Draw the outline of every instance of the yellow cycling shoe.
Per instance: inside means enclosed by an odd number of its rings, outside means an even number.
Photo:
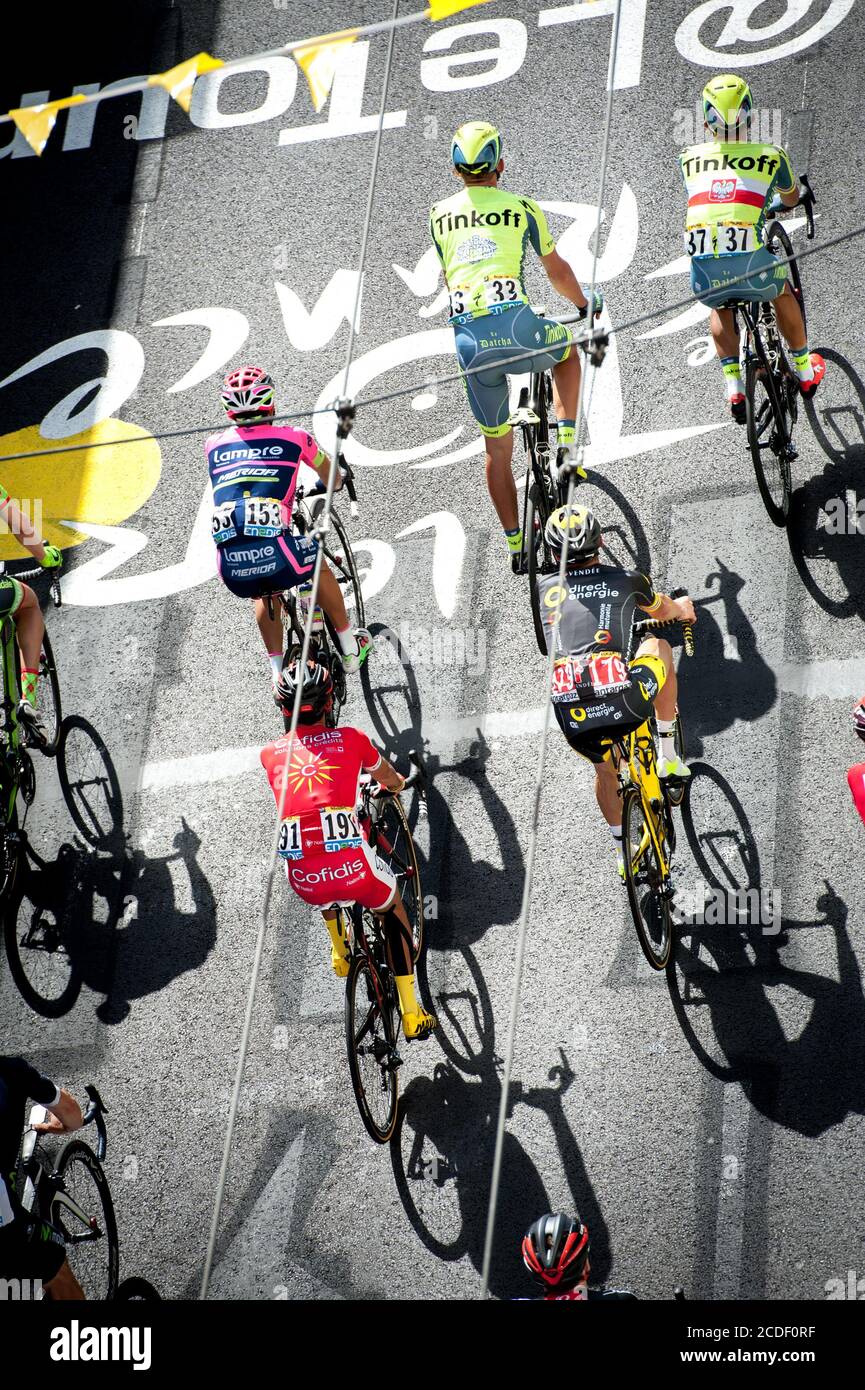
[[[421,1009],[417,1012],[405,1013],[402,1017],[403,1028],[406,1039],[411,1040],[422,1040],[427,1038],[438,1025],[437,1017]]]
[[[342,955],[332,944],[331,953],[331,962],[333,970],[338,977],[344,978],[348,975],[350,966],[350,959],[348,955]]]

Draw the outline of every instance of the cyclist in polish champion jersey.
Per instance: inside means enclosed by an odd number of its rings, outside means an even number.
[[[499,131],[482,121],[463,124],[454,135],[451,152],[453,167],[464,186],[458,193],[432,206],[429,232],[441,263],[450,297],[450,318],[460,367],[485,369],[463,378],[472,412],[484,437],[488,491],[506,536],[514,570],[518,569],[522,543],[516,489],[511,469],[513,438],[509,407],[508,372],[520,374],[552,368],[560,464],[568,459],[573,446],[581,367],[565,326],[533,314],[523,284],[523,268],[529,244],[535,250],[554,289],[582,310],[588,302],[570,265],[557,252],[542,211],[536,202],[497,187],[504,168]],[[511,368],[501,363],[525,350],[532,354]],[[592,308],[594,317],[601,312],[604,297],[596,291]]]
[[[712,141],[687,147],[678,157],[688,200],[684,245],[691,258],[691,288],[701,302],[711,307],[710,328],[725,379],[729,404],[734,421],[745,423],[745,398],[739,359],[739,341],[730,307],[723,307],[734,299],[774,301],[778,325],[789,347],[803,396],[813,395],[825,373],[825,359],[808,350],[805,326],[800,307],[787,282],[788,270],[764,245],[763,236],[767,214],[776,193],[784,207],[796,205],[800,190],[786,153],[778,147],[747,140],[752,110],[751,91],[743,78],[730,74],[713,77],[703,90],[704,127],[715,137]],[[736,284],[727,283],[739,276],[749,277]]]
[[[258,367],[243,367],[227,375],[220,397],[232,426],[209,437],[204,446],[214,493],[213,531],[220,577],[233,594],[254,599],[256,619],[269,659],[274,686],[282,673],[283,629],[278,607],[269,612],[266,596],[311,583],[319,543],[312,537],[297,536],[291,529],[293,502],[301,464],[308,464],[326,486],[331,462],[312,436],[301,430],[268,423],[274,415],[274,383],[268,374]],[[321,566],[318,599],[337,632],[346,672],[358,671],[371,649],[372,639],[367,629],[352,630],[339,585],[326,563]]]
[[[568,547],[564,588],[559,586],[558,573],[538,578],[538,599],[548,650],[552,642],[556,616],[560,613],[551,698],[556,719],[569,745],[594,765],[596,799],[614,840],[620,877],[625,878],[622,851],[621,799],[611,752],[613,740],[637,728],[655,712],[658,734],[658,777],[687,779],[691,772],[675,751],[677,680],[669,642],[656,636],[645,637],[632,661],[625,662],[633,622],[643,613],[659,621],[672,619],[695,623],[696,615],[690,598],[672,599],[656,591],[650,579],[642,574],[599,563],[602,529],[592,512],[574,505],[557,509],[550,517],[544,535],[558,566],[563,547]]]
[[[331,705],[333,688],[329,671],[310,660],[302,684],[303,692],[298,731],[293,737],[287,734],[262,750],[260,756],[282,815],[279,847],[291,888],[304,902],[320,908],[331,939],[331,962],[336,975],[346,977],[349,969],[348,947],[340,932],[341,922],[333,907],[357,903],[381,916],[391,965],[394,971],[405,1038],[425,1039],[438,1024],[434,1015],[427,1013],[416,999],[411,928],[390,867],[375,853],[357,816],[361,775],[366,772],[388,791],[399,792],[406,780],[380,755],[366,735],[352,726],[326,727],[325,719]],[[291,655],[276,687],[277,702],[287,715],[292,714],[299,675],[299,662]]]
[[[29,1097],[50,1112],[50,1120],[34,1124],[33,1128],[42,1133],[66,1133],[79,1129],[83,1123],[82,1111],[74,1098],[20,1057],[0,1055],[0,1278],[40,1280],[49,1298],[60,1300],[84,1299],[85,1295],[67,1262],[63,1235],[50,1224],[34,1217],[22,1207],[15,1186],[15,1170],[20,1142],[26,1102]]]
[[[45,627],[37,596],[30,587],[12,576],[3,574],[0,578],[0,617],[10,616],[14,619],[21,658],[21,683],[22,697],[17,710],[27,743],[39,747],[46,742],[45,730],[36,703],[40,658]],[[58,548],[43,541],[5,489],[0,484],[0,519],[24,549],[30,553],[42,567],[48,569],[62,567],[62,553]]]

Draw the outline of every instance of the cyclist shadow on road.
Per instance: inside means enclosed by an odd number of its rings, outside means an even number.
[[[435,1037],[445,1054],[430,1076],[415,1076],[404,1093],[397,1128],[390,1147],[396,1185],[411,1225],[426,1248],[443,1261],[457,1261],[467,1254],[479,1275],[482,1267],[497,1119],[501,1096],[500,1058],[496,1057],[492,1008],[480,969],[468,946],[452,954],[453,967],[447,988],[432,997],[441,1022]],[[554,1205],[537,1164],[510,1129],[505,1134],[495,1234],[490,1273],[490,1293],[502,1299],[527,1293],[527,1278],[521,1260],[521,1240],[531,1221]],[[545,1131],[567,1181],[572,1205],[586,1222],[592,1235],[592,1279],[603,1280],[610,1268],[607,1229],[562,1101],[576,1078],[565,1053],[560,1048],[560,1061],[548,1071],[549,1085],[526,1088],[519,1080],[511,1081],[508,1116],[524,1105],[544,1113],[549,1123]]]
[[[847,906],[828,881],[817,900],[814,919],[801,920],[786,918],[760,926],[708,926],[699,922],[681,925],[675,960],[667,974],[673,1006],[688,1043],[705,1068],[724,1082],[739,1082],[753,1107],[777,1124],[809,1137],[818,1137],[852,1113],[865,1113],[865,1000],[860,969],[847,932]],[[781,952],[791,944],[791,932],[825,929],[834,934],[837,968],[831,977],[784,964]],[[783,986],[799,995],[795,1014],[796,1036],[787,1037],[780,1014],[794,1018],[782,993],[777,1006],[767,991]],[[805,1027],[800,1027],[802,1003],[811,1003]]]
[[[777,698],[777,678],[760,653],[753,625],[738,600],[746,581],[716,557],[717,569],[706,577],[706,587],[716,588],[718,592],[706,598],[694,598],[698,621],[694,655],[680,661],[681,700],[688,758],[702,756],[703,740],[732,727],[737,721],[750,722],[758,720],[774,706]],[[726,637],[711,608],[718,603],[724,608]]]
[[[820,449],[828,460],[822,472],[810,478],[794,492],[787,529],[792,556],[799,576],[810,597],[828,614],[836,618],[865,617],[865,385],[845,356],[830,349],[820,349],[827,362],[826,377],[813,401],[808,399],[804,408]]]
[[[130,1013],[130,1001],[160,990],[182,973],[200,967],[216,942],[216,903],[210,885],[197,863],[198,837],[184,822],[174,841],[174,853],[156,859],[130,847],[122,828],[95,848],[77,839],[61,846],[54,860],[46,861],[30,848],[5,914],[7,933],[14,931],[17,949],[9,954],[14,979],[27,1004],[44,1017],[61,1017],[74,1007],[83,986],[104,997],[95,1010],[101,1022],[120,1023]],[[170,867],[172,859],[182,862],[189,881],[192,911],[177,909]]]

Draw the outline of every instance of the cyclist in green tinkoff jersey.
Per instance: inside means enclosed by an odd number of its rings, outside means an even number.
[[[10,575],[2,574],[0,578],[0,617],[12,617],[16,627],[16,635],[21,657],[21,698],[17,711],[27,744],[37,747],[46,743],[46,734],[36,702],[41,651],[45,626],[37,595],[28,585]],[[0,484],[0,528],[11,532],[22,547],[32,555],[44,569],[59,569],[63,562],[62,552],[55,546],[45,543],[4,487]]]
[[[712,77],[702,93],[705,127],[714,139],[686,148],[678,158],[688,198],[684,246],[691,258],[691,288],[700,301],[712,308],[710,328],[725,378],[731,413],[736,423],[745,424],[746,406],[739,357],[739,341],[730,304],[731,300],[774,301],[778,325],[789,347],[802,394],[812,396],[826,372],[824,358],[808,350],[805,325],[799,305],[787,282],[788,270],[764,245],[763,235],[767,214],[776,211],[775,194],[783,206],[793,207],[801,194],[787,154],[782,148],[748,140],[753,102],[748,83],[734,74]],[[749,277],[730,285],[739,276]]]
[[[514,570],[518,571],[522,543],[516,488],[511,468],[513,437],[509,416],[508,371],[520,374],[552,368],[557,422],[558,466],[571,462],[581,367],[565,326],[532,313],[523,284],[523,268],[529,243],[536,251],[553,288],[581,310],[588,312],[587,299],[570,265],[557,252],[543,212],[535,201],[498,188],[504,165],[500,132],[484,121],[464,123],[454,134],[451,150],[452,164],[464,187],[456,194],[432,206],[429,231],[444,270],[458,360],[462,369],[484,369],[463,377],[470,404],[485,441],[487,485],[493,505],[504,529]],[[604,297],[595,291],[591,316],[600,314]],[[502,363],[523,351],[532,354],[510,368]]]

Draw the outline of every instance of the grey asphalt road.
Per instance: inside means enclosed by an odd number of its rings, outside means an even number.
[[[615,92],[600,263],[613,328],[652,309],[653,322],[618,334],[591,390],[589,497],[604,520],[613,552],[637,556],[662,586],[688,585],[699,611],[697,654],[679,672],[693,778],[678,848],[680,939],[670,982],[642,960],[587,771],[551,733],[491,1282],[496,1298],[529,1293],[518,1253],[521,1232],[543,1209],[577,1208],[592,1228],[593,1276],[665,1300],[679,1282],[696,1298],[818,1299],[864,1261],[860,1155],[865,1135],[862,828],[849,801],[845,770],[858,756],[848,711],[865,686],[863,541],[855,525],[865,441],[858,241],[803,261],[811,344],[827,351],[828,378],[799,429],[796,513],[788,534],[773,528],[761,506],[742,433],[726,422],[721,380],[706,351],[706,318],[668,308],[686,296],[677,151],[708,71],[744,64],[762,117],[813,177],[822,240],[858,225],[850,84],[863,65],[863,15],[818,3],[765,36],[722,31],[730,7],[715,6],[696,31],[689,0],[663,6],[625,5],[623,86]],[[64,949],[33,967],[41,1012],[0,972],[3,1049],[28,1055],[76,1092],[94,1080],[111,1108],[108,1170],[122,1235],[121,1273],[146,1275],[169,1299],[197,1296],[232,1086],[272,831],[272,798],[255,753],[279,728],[251,614],[213,579],[201,525],[204,432],[219,425],[217,389],[224,360],[264,362],[278,381],[280,408],[311,411],[338,393],[373,145],[368,119],[378,110],[387,39],[356,48],[320,115],[283,66],[231,78],[193,124],[172,109],[164,137],[123,140],[138,99],[104,104],[86,145],[57,130],[40,162],[20,151],[0,171],[10,193],[22,324],[3,327],[0,426],[7,434],[35,425],[70,390],[111,368],[121,382],[111,416],[147,431],[197,430],[160,443],[160,467],[109,449],[93,484],[76,484],[68,455],[41,472],[17,465],[14,487],[45,490],[47,516],[90,526],[70,553],[66,605],[49,616],[66,706],[92,725],[69,736],[73,818],[54,765],[41,764],[28,828],[38,859],[22,874],[15,929],[57,921]],[[369,580],[368,617],[402,637],[412,680],[383,637],[345,712],[401,761],[424,740],[435,777],[419,841],[432,914],[422,978],[443,1025],[435,1041],[406,1050],[401,1125],[389,1153],[368,1142],[351,1095],[344,1052],[341,987],[330,973],[322,926],[278,884],[267,937],[210,1293],[227,1298],[476,1298],[541,725],[543,663],[533,646],[526,581],[511,577],[489,505],[462,389],[423,383],[454,365],[428,262],[427,207],[450,190],[448,137],[461,120],[482,114],[504,130],[507,184],[548,203],[551,227],[584,275],[600,170],[610,20],[603,5],[552,9],[496,2],[396,36],[357,345],[357,397],[412,386],[414,392],[360,411],[348,452],[357,464],[362,513],[349,527]],[[50,95],[163,66],[204,48],[227,58],[307,35],[308,7],[294,5],[146,7],[112,54],[57,57]],[[390,3],[316,5],[320,30],[386,17]],[[7,387],[4,378],[62,341],[111,328],[122,338],[86,342]],[[430,45],[465,24],[452,52],[499,51],[448,71]],[[4,81],[5,107],[47,84],[35,63]],[[564,313],[533,266],[530,293]]]

